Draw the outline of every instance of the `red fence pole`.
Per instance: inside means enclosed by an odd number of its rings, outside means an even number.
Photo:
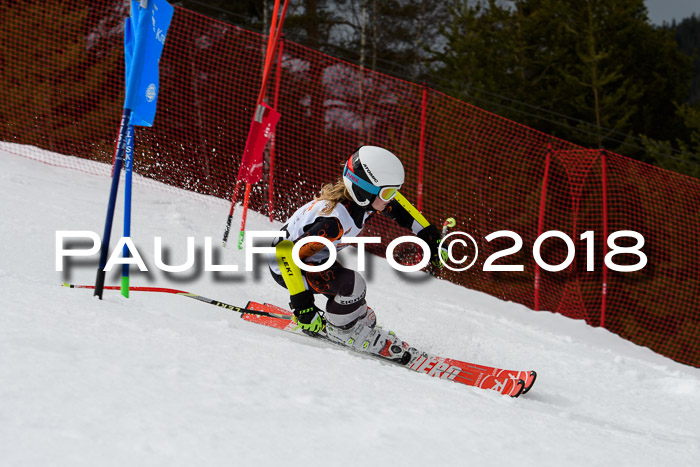
[[[424,83],[422,89],[422,98],[421,113],[420,130],[419,153],[419,168],[417,190],[417,209],[422,212],[423,186],[424,164],[425,142],[425,134],[427,103],[427,89]]]
[[[546,204],[546,195],[548,182],[549,170],[551,162],[551,153],[552,151],[551,142],[548,142],[542,185],[540,200],[537,237],[542,236],[544,229],[544,220]],[[540,296],[541,274],[539,264],[535,261],[534,298],[534,311],[540,311]]]
[[[608,223],[607,196],[607,187],[606,154],[605,150],[601,150],[602,183],[602,195],[603,227],[603,259],[607,253]],[[602,291],[600,327],[605,327],[606,302],[607,298],[607,286],[608,270],[603,260],[602,271]]]
[[[271,222],[273,221],[274,199],[274,179],[275,157],[275,145],[276,133],[273,133],[270,142],[270,154],[269,177],[269,184],[268,191],[269,197],[268,204],[269,218]],[[274,110],[278,110],[278,102],[282,68],[281,67],[283,53],[284,35],[281,35],[280,38],[276,72],[275,89],[273,106]]]

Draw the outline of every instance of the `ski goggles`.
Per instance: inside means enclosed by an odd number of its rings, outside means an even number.
[[[400,186],[390,186],[378,187],[366,181],[359,177],[349,169],[347,163],[344,171],[343,176],[348,178],[352,183],[371,194],[376,195],[383,201],[387,202],[392,200],[396,195]]]
[[[379,191],[378,195],[380,199],[387,202],[392,200],[397,194],[400,187],[394,186],[389,186],[385,187],[381,187]]]

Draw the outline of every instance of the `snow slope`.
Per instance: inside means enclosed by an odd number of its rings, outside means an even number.
[[[416,346],[452,358],[514,369],[536,369],[540,375],[532,392],[518,399],[433,379],[296,336],[246,323],[234,313],[180,296],[134,292],[128,301],[113,291],[98,302],[91,291],[58,287],[64,279],[76,284],[93,284],[97,258],[73,262],[64,274],[55,270],[55,230],[90,230],[102,234],[110,179],[61,168],[17,156],[0,149],[0,248],[0,464],[10,466],[80,466],[299,465],[654,466],[695,465],[700,454],[700,370],[674,362],[610,333],[555,314],[535,311],[416,273],[408,277],[391,269],[382,258],[371,258],[368,299],[382,324]],[[159,234],[170,248],[169,265],[185,262],[185,237],[194,236],[199,247],[207,235],[218,243],[228,209],[225,201],[136,182],[132,234],[148,266],[154,265],[152,238]],[[133,273],[132,284],[179,288],[241,306],[251,299],[285,305],[287,292],[272,281],[263,264],[253,273],[244,272],[244,254],[230,247],[219,251],[219,263],[240,265],[239,273]],[[251,212],[248,221],[249,230],[277,230],[265,217]],[[121,210],[117,211],[112,246],[121,233]],[[352,254],[344,254],[346,264],[356,264]],[[108,275],[108,283],[118,284],[117,275]]]

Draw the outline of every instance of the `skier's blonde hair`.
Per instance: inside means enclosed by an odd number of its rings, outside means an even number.
[[[342,177],[334,184],[327,184],[322,187],[318,196],[313,197],[316,201],[322,200],[330,202],[330,207],[327,209],[332,210],[339,203],[352,200],[352,199],[344,183]]]

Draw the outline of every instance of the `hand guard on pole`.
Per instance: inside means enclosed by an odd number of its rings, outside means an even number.
[[[325,327],[325,321],[321,314],[321,310],[315,306],[313,293],[307,290],[291,296],[290,306],[294,314],[293,320],[301,329],[312,332],[317,333],[321,332]]]
[[[440,260],[444,253],[444,250],[441,251],[439,247],[442,237],[440,231],[433,225],[429,225],[417,233],[417,236],[426,242],[430,249],[430,263],[434,266],[440,268],[444,265]]]

